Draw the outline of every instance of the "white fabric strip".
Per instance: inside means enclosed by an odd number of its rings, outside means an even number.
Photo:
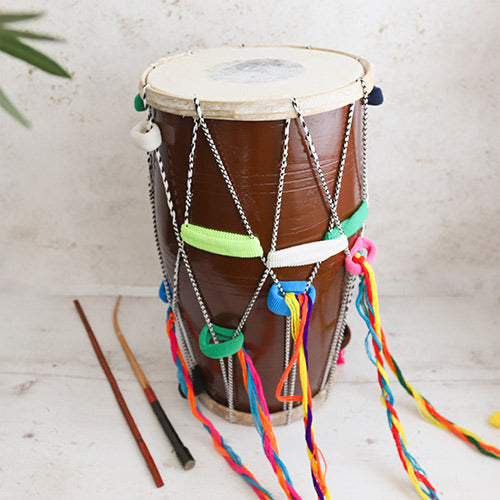
[[[325,240],[303,244],[276,251],[270,251],[268,254],[266,264],[268,268],[294,267],[321,262],[345,250],[348,246],[347,236],[343,235],[338,238],[331,240]]]

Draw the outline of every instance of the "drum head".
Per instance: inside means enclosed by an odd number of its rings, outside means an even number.
[[[200,50],[161,59],[144,70],[141,76],[141,91],[146,84],[146,100],[153,108],[184,116],[196,116],[193,97],[199,98],[205,118],[244,120],[271,120],[297,117],[290,102],[292,97],[296,98],[304,115],[311,115],[340,108],[363,97],[363,90],[358,78],[363,77],[369,91],[373,88],[373,67],[367,60],[348,54],[329,50],[303,47],[281,46],[242,46]]]

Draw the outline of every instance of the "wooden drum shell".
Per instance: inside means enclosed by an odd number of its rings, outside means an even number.
[[[270,247],[283,142],[284,120],[260,121],[207,120],[207,123],[254,233],[259,239],[266,255]],[[278,249],[323,239],[327,229],[330,212],[299,121],[295,119],[291,122],[289,150],[277,244]],[[213,323],[226,328],[236,328],[255,290],[264,270],[263,262],[258,258],[243,259],[212,254],[185,244],[185,248],[195,277]],[[339,313],[345,278],[344,257],[341,253],[323,262],[313,282],[317,293],[311,319],[308,347],[309,357],[309,377],[313,396],[320,390]],[[284,405],[275,398],[275,391],[284,369],[285,337],[285,317],[274,314],[267,308],[267,295],[272,281],[269,276],[244,327],[245,349],[251,357],[261,378],[270,412],[281,411]],[[198,134],[193,181],[193,197],[189,221],[196,225],[245,235],[245,229],[201,129]],[[191,142],[193,119],[153,109],[153,120],[160,127],[163,140],[160,152],[168,178],[179,226],[184,220],[188,158]],[[198,346],[198,336],[205,323],[186,271],[181,261],[179,280],[180,310],[209,396],[222,405],[227,403],[219,362],[203,355]],[[315,145],[329,189],[333,193],[348,112],[346,107],[305,118]],[[338,215],[342,221],[351,216],[361,204],[362,163],[361,104],[359,100],[356,104],[338,205]],[[160,248],[169,278],[173,278],[177,249],[177,244],[159,169],[155,164],[154,173],[155,199]],[[248,413],[249,405],[238,360],[234,358],[234,408]],[[279,280],[307,280],[314,265],[275,269]],[[300,384],[296,383],[296,393],[300,395]]]

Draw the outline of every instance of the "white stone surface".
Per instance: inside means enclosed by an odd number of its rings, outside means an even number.
[[[256,499],[250,488],[217,455],[205,430],[191,415],[186,402],[180,398],[163,325],[164,305],[156,298],[123,297],[120,313],[121,327],[174,426],[198,462],[192,471],[183,471],[146,400],[112,329],[113,296],[79,297],[133,415],[166,483],[157,490],[122,416],[69,297],[27,297],[2,295],[0,369],[0,498],[7,500],[43,499],[48,500],[228,499]],[[381,297],[383,321],[391,350],[407,377],[445,416],[477,433],[490,444],[500,445],[500,431],[487,424],[488,415],[500,410],[500,381],[499,303],[475,298]],[[410,500],[419,498],[401,468],[380,399],[375,370],[364,354],[363,338],[365,329],[356,314],[350,314],[353,339],[347,351],[347,363],[338,369],[338,380],[328,401],[314,412],[316,439],[328,459],[328,484],[335,499]],[[437,489],[441,500],[497,499],[500,483],[498,461],[481,455],[455,437],[421,420],[413,402],[391,377],[397,407],[411,449]],[[277,500],[284,497],[261,450],[260,441],[253,428],[231,424],[209,415],[225,439],[242,457],[248,467]],[[303,499],[314,499],[304,447],[302,421],[275,429],[281,454]]]
[[[75,79],[70,81],[54,78],[0,53],[3,89],[33,122],[33,130],[27,132],[3,114],[0,124],[2,174],[0,208],[2,214],[0,278],[3,288],[28,286],[74,291],[73,285],[138,285],[150,285],[158,282],[159,272],[151,232],[144,156],[132,146],[128,132],[138,119],[132,105],[141,69],[159,57],[190,49],[241,43],[310,44],[362,54],[374,63],[386,100],[382,107],[370,109],[369,158],[371,188],[371,213],[368,234],[379,244],[378,275],[392,293],[463,293],[465,289],[499,292],[499,265],[485,264],[490,255],[488,249],[500,247],[498,224],[500,197],[498,117],[499,32],[497,28],[500,3],[491,0],[426,2],[362,1],[282,1],[174,0],[86,2],[3,0],[2,10],[47,10],[46,17],[28,26],[59,35],[68,40],[64,44],[36,43],[69,68]]]

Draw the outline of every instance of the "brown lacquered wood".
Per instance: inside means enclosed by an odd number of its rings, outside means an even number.
[[[266,254],[270,247],[285,121],[248,122],[221,120],[206,120],[234,185],[253,231],[259,238]],[[329,208],[325,199],[298,120],[292,120],[287,168],[278,238],[277,249],[323,239],[328,224]],[[235,328],[249,301],[264,270],[261,259],[241,259],[211,254],[186,245],[187,252],[195,276],[213,322],[222,327]],[[309,338],[309,375],[313,395],[319,391],[339,312],[344,279],[344,255],[340,254],[323,262],[314,281],[317,296],[312,315]],[[284,367],[285,318],[268,311],[267,294],[272,282],[268,279],[251,313],[244,330],[246,350],[251,356],[260,375],[271,412],[282,410],[282,404],[276,400],[274,393]],[[196,153],[190,222],[205,227],[244,234],[245,230],[205,139],[200,131]],[[187,164],[193,122],[191,118],[155,111],[154,120],[161,128],[163,144],[160,150],[170,183],[178,220],[182,223],[184,216]],[[198,349],[198,334],[205,324],[186,272],[181,264],[179,284],[181,310],[210,396],[221,404],[227,404],[218,361],[207,358]],[[329,188],[333,190],[346,122],[348,106],[306,118]],[[355,111],[338,208],[339,217],[344,220],[353,214],[361,202],[361,132],[360,105],[358,101]],[[159,170],[155,168],[155,194],[161,251],[166,263],[168,275],[172,277],[177,249]],[[279,280],[307,280],[313,265],[276,269]],[[235,406],[236,410],[249,411],[248,399],[242,382],[240,369],[235,367]]]

